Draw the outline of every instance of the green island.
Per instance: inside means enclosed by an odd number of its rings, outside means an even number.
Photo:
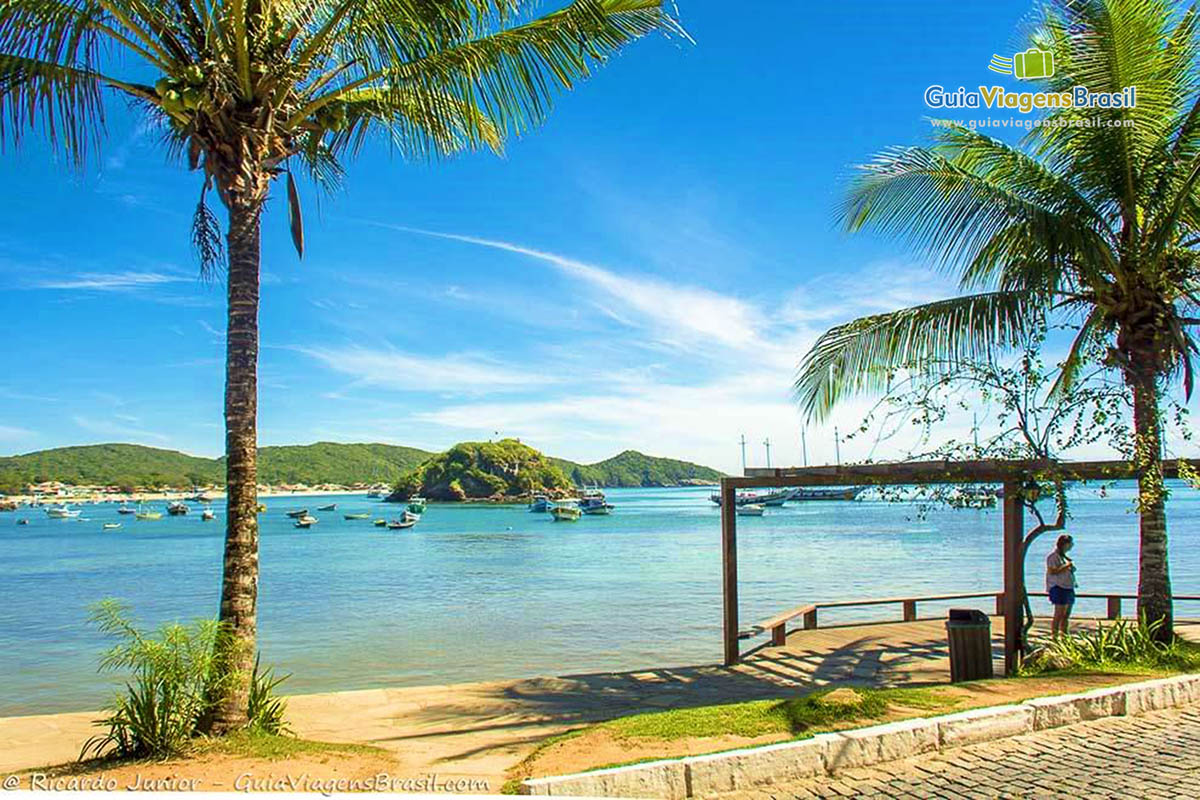
[[[482,448],[496,457],[484,456],[484,461],[499,470],[477,479],[458,473],[451,477],[466,480],[469,497],[491,496],[501,489],[508,494],[522,484],[519,480],[510,485],[503,480],[503,467],[513,456],[499,454],[529,451],[537,456],[539,489],[569,489],[571,484],[610,487],[667,486],[716,482],[723,474],[716,470],[687,462],[645,455],[631,450],[591,465],[546,457],[512,439],[494,443],[462,443],[440,455],[420,448],[374,443],[343,443],[321,442],[305,445],[266,446],[258,448],[258,479],[263,485],[323,485],[354,486],[372,484],[395,485],[430,463],[471,448]],[[0,458],[0,494],[21,494],[29,485],[53,481],[78,486],[163,487],[222,486],[226,480],[224,458],[206,458],[171,450],[132,444],[113,443],[56,448]],[[482,494],[487,487],[497,490]]]
[[[418,494],[437,501],[487,500],[500,501],[524,498],[536,493],[560,496],[584,486],[621,487],[673,486],[717,482],[723,473],[688,462],[649,456],[629,450],[607,460],[587,465],[549,457],[515,439],[504,439],[497,442],[465,442],[427,460],[401,477],[389,499],[400,501]]]

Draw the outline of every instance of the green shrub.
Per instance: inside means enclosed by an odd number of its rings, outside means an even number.
[[[262,670],[260,666],[260,653],[256,657],[250,684],[248,714],[251,727],[267,734],[285,734],[291,732],[285,723],[286,699],[276,694],[276,690],[291,674],[276,676],[273,667]]]
[[[1025,662],[1024,671],[1029,674],[1080,668],[1096,668],[1131,667],[1170,670],[1195,668],[1200,660],[1195,648],[1177,638],[1165,643],[1156,640],[1155,636],[1164,624],[1162,620],[1151,622],[1140,621],[1134,622],[1122,619],[1109,624],[1100,621],[1095,628],[1060,637],[1049,641]]]
[[[109,731],[87,741],[80,755],[163,758],[180,753],[195,733],[198,721],[207,707],[206,692],[214,664],[213,654],[220,628],[215,620],[199,620],[189,625],[174,623],[161,625],[156,635],[147,635],[134,625],[125,606],[109,599],[94,606],[89,620],[103,633],[119,640],[101,659],[100,672],[127,670],[129,675],[125,694],[116,697],[107,717],[97,723]]]
[[[103,633],[116,639],[117,643],[102,655],[99,668],[101,672],[127,672],[125,693],[116,695],[106,717],[95,723],[108,731],[85,742],[80,758],[111,756],[126,758],[165,758],[181,754],[188,747],[210,707],[209,698],[220,695],[224,678],[216,657],[222,629],[217,620],[198,620],[190,624],[166,623],[151,635],[141,630],[131,621],[127,607],[110,599],[94,605],[89,619]],[[276,694],[277,687],[290,676],[276,676],[272,668],[262,670],[257,656],[250,684],[248,711],[251,728],[272,734],[285,733],[285,700]]]

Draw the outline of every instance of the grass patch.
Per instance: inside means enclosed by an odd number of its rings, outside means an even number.
[[[302,739],[287,735],[272,734],[253,729],[249,729],[224,736],[197,740],[187,755],[219,754],[228,756],[272,760],[278,760],[303,755],[326,754],[374,754],[386,752],[379,748],[358,744],[325,742]]]
[[[1095,628],[1044,642],[1023,664],[1019,674],[1023,676],[1089,674],[1157,675],[1200,671],[1200,645],[1178,637],[1166,643],[1156,641],[1155,636],[1162,623],[1149,623],[1118,620],[1110,624],[1100,623]]]
[[[595,727],[621,739],[674,740],[684,738],[704,738],[728,735],[751,738],[780,733],[801,736],[847,721],[880,719],[894,706],[921,709],[947,709],[959,701],[931,688],[904,688],[892,689],[844,688],[835,690],[822,690],[800,697],[781,700],[768,700],[680,709],[634,715],[601,723]]]

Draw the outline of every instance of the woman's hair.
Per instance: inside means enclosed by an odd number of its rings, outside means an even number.
[[[1056,545],[1056,549],[1061,553],[1067,545],[1073,543],[1073,537],[1067,534],[1063,534],[1058,537]]]

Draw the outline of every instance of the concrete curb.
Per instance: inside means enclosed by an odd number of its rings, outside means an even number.
[[[1200,673],[1134,683],[1081,693],[1033,699],[1025,703],[978,709],[932,718],[918,718],[835,733],[819,734],[809,739],[686,758],[649,762],[583,773],[526,780],[520,786],[520,794],[547,796],[653,798],[676,800],[708,797],[792,780],[833,775],[840,770],[863,767],[924,754],[1112,716],[1131,716],[1200,702]]]

